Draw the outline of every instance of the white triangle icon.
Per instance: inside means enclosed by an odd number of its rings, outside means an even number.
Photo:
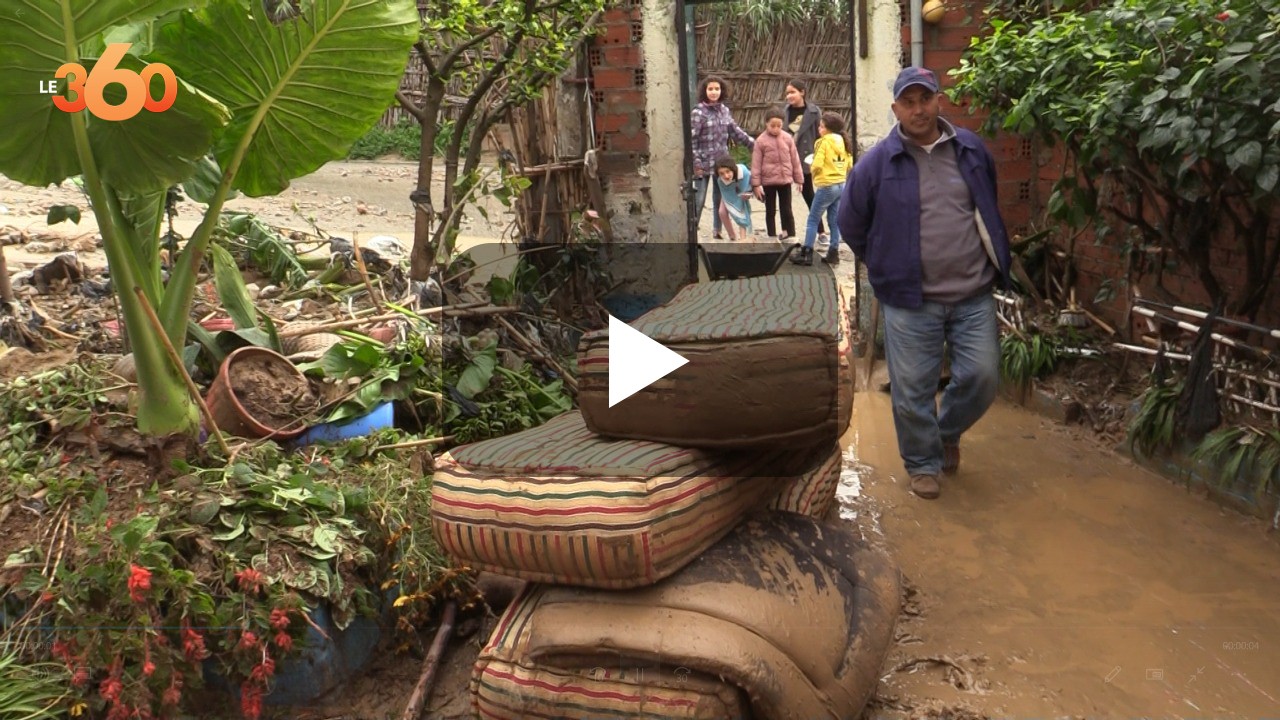
[[[687,359],[610,315],[609,320],[608,354],[609,368],[609,404],[610,408],[687,363]]]

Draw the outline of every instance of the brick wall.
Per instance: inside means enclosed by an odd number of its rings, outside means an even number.
[[[595,144],[599,152],[602,179],[607,188],[611,178],[634,173],[648,160],[649,140],[646,118],[645,67],[641,43],[643,36],[641,5],[638,0],[622,0],[605,10],[601,19],[602,32],[596,36],[587,51],[593,98],[595,129]]]

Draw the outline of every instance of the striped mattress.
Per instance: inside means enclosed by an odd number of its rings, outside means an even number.
[[[688,363],[613,407],[608,407],[608,331],[586,333],[579,345],[579,405],[589,428],[602,435],[705,448],[758,447],[762,445],[825,445],[837,440],[848,426],[852,404],[851,368],[847,327],[840,288],[832,275],[823,273],[801,273],[695,284],[684,287],[672,300],[632,322],[631,326],[688,359]]]
[[[833,445],[824,453],[819,453],[820,461],[816,466],[788,482],[767,507],[773,509],[797,513],[819,520],[823,519],[832,506],[838,489],[842,467],[842,456],[839,445]]]
[[[514,435],[458,447],[437,459],[431,498],[435,537],[445,551],[470,567],[531,580],[604,588],[624,588],[648,585],[670,575],[732,529],[748,513],[763,507],[814,460],[811,452],[775,450],[712,452],[647,442],[602,439],[588,430],[579,412],[568,412],[541,426]]]
[[[897,568],[884,553],[862,544],[852,526],[828,526],[794,513],[775,512],[752,518],[680,572],[652,587],[622,592],[531,584],[505,611],[474,665],[471,684],[473,708],[480,719],[562,718],[577,720],[616,718],[725,720],[751,717],[772,720],[841,720],[858,717],[878,682],[881,667],[890,646],[899,605]]]

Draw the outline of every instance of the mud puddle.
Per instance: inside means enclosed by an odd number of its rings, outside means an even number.
[[[908,590],[894,648],[887,660],[870,718],[995,717],[1209,717],[1254,718],[1280,716],[1280,569],[1277,540],[1262,523],[1225,510],[1063,427],[1001,401],[965,438],[960,473],[944,481],[942,497],[932,503],[910,496],[897,451],[887,394],[859,392],[841,492],[842,516],[864,526],[864,536],[881,536],[899,562]]]

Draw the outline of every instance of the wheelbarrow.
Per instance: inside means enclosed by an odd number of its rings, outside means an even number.
[[[788,246],[780,242],[731,242],[729,243],[699,243],[698,248],[710,280],[736,279],[765,276],[775,274],[795,249],[801,247],[800,242]]]

